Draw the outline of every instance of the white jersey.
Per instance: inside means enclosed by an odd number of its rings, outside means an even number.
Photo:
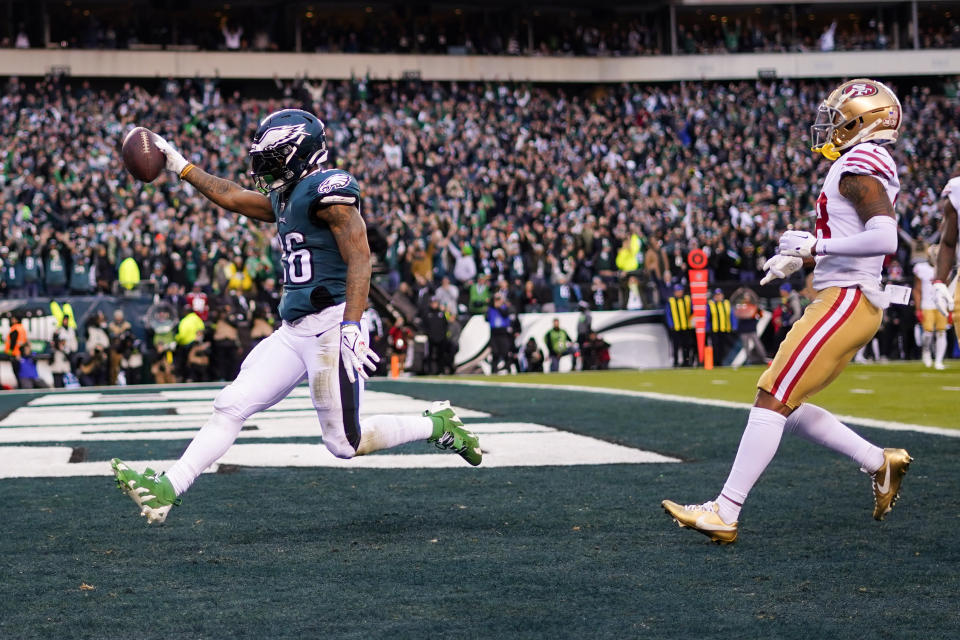
[[[960,176],[952,178],[948,181],[941,194],[942,199],[947,197],[960,216]],[[960,242],[957,245],[957,252],[958,262],[960,262]]]
[[[896,201],[900,186],[896,164],[886,149],[873,143],[862,143],[855,146],[832,164],[823,185],[822,190],[816,204],[817,215],[816,232],[818,239],[848,237],[865,231],[864,223],[860,219],[852,203],[839,193],[840,178],[847,173],[873,176],[882,183],[892,204]],[[866,293],[879,292],[884,256],[857,257],[830,255],[816,257],[813,281],[813,288],[818,291],[832,286],[849,287],[859,286]]]
[[[935,277],[935,268],[928,262],[924,261],[914,265],[913,271],[916,278],[920,280],[921,294],[921,309],[936,309],[933,292],[933,281]]]

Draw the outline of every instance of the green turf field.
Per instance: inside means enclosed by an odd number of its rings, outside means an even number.
[[[375,469],[226,467],[201,477],[164,526],[149,528],[108,477],[0,479],[0,638],[878,638],[960,638],[958,552],[954,536],[960,517],[960,438],[862,428],[867,437],[884,446],[905,446],[915,458],[898,505],[883,523],[872,521],[870,481],[850,461],[789,436],[748,501],[737,545],[717,547],[698,534],[678,529],[659,509],[662,498],[698,502],[713,496],[722,484],[739,440],[745,410],[565,390],[377,381],[372,389],[423,398],[449,398],[457,405],[491,413],[489,420],[525,421],[683,459],[682,463]],[[86,460],[175,456],[187,442],[183,439],[59,441],[68,446],[84,445]],[[7,410],[33,396],[1,395]],[[639,374],[627,373],[616,385],[637,388]],[[756,371],[725,372],[732,388],[737,377],[753,378]],[[678,372],[673,386],[655,390],[675,393],[687,372]],[[688,393],[713,391],[713,385],[689,384]],[[428,452],[426,447],[406,445],[401,454]]]
[[[838,414],[949,428],[960,428],[956,407],[960,404],[960,365],[954,362],[952,368],[942,371],[927,369],[919,362],[872,365],[850,365],[834,383],[816,396],[816,403]],[[561,374],[527,374],[512,376],[498,376],[495,380],[541,384],[553,384],[611,388],[752,403],[762,367],[750,366],[737,369],[719,368],[709,371],[698,369],[667,369],[661,370],[577,372]]]

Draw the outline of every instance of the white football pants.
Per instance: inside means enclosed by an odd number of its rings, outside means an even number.
[[[361,422],[359,416],[363,385],[358,373],[356,382],[350,384],[340,357],[340,324],[344,308],[342,304],[303,318],[292,324],[285,322],[272,334],[257,345],[244,360],[237,378],[216,396],[213,414],[191,443],[179,461],[166,472],[178,494],[183,493],[200,473],[226,453],[235,440],[247,418],[272,406],[284,398],[305,378],[309,381],[311,396],[320,424],[324,444],[336,457],[347,458],[417,440],[426,440],[432,435],[433,423],[429,418],[417,416],[372,416]]]

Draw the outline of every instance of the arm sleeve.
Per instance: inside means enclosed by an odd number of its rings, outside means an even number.
[[[863,232],[848,237],[823,239],[817,241],[816,250],[816,256],[832,255],[858,257],[863,257],[887,255],[897,251],[898,241],[897,224],[895,219],[887,216],[875,216],[867,221]]]

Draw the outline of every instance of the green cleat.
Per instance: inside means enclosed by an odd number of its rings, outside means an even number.
[[[140,508],[142,516],[146,516],[148,523],[160,523],[164,522],[172,506],[177,506],[181,505],[181,499],[177,497],[171,482],[164,474],[158,474],[148,467],[142,475],[131,469],[119,459],[115,458],[110,463],[116,477],[117,486],[133,500]]]
[[[441,449],[452,449],[474,467],[482,463],[482,453],[477,436],[465,428],[462,421],[451,407],[449,401],[434,402],[428,410],[424,411],[423,416],[430,418],[434,424],[433,434],[428,440]]]

